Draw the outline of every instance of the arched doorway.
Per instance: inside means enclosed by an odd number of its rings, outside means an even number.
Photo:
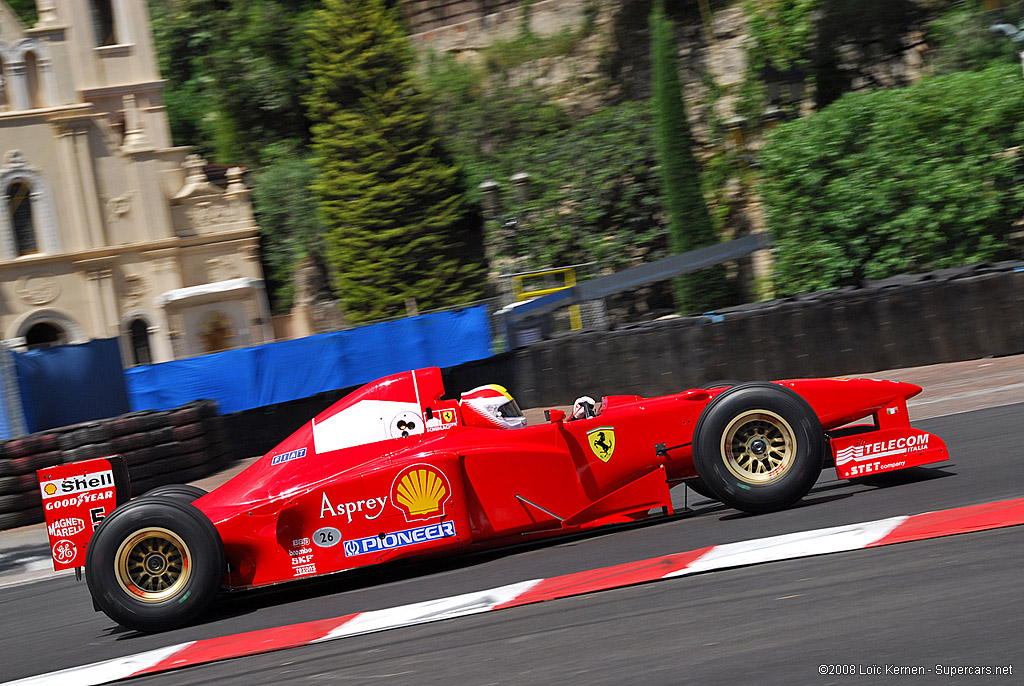
[[[152,363],[152,357],[149,336],[149,326],[147,322],[140,318],[136,318],[131,323],[129,329],[131,344],[131,348],[134,365],[147,365]]]
[[[66,332],[58,326],[50,322],[40,322],[31,326],[25,334],[26,347],[30,350],[54,347],[67,344],[68,340]]]

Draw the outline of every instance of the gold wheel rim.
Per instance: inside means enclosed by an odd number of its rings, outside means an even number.
[[[744,482],[756,485],[771,483],[787,473],[794,463],[797,445],[793,430],[789,423],[776,413],[767,410],[759,409],[743,413],[733,419],[723,433],[721,451],[726,466],[733,475]]]
[[[165,601],[177,595],[187,583],[191,574],[190,551],[180,536],[166,529],[153,527],[139,530],[121,544],[115,557],[115,576],[120,586],[125,592],[143,602],[156,603]]]

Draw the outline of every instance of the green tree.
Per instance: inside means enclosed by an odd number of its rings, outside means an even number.
[[[693,142],[686,114],[678,71],[676,42],[672,23],[665,15],[663,0],[655,0],[650,17],[654,119],[657,156],[659,161],[662,197],[668,223],[668,244],[671,253],[681,253],[718,242],[718,238],[703,197],[698,166],[692,150]],[[720,267],[676,278],[673,287],[677,310],[685,314],[713,309],[725,303],[727,292],[724,269]]]
[[[26,27],[31,27],[36,23],[37,17],[37,13],[36,0],[8,0],[8,5],[21,20]]]
[[[180,145],[192,145],[211,162],[255,167],[254,203],[261,232],[262,256],[272,309],[284,312],[291,304],[293,267],[305,257],[322,258],[324,250],[312,251],[317,232],[323,229],[310,189],[309,138],[308,124],[300,98],[306,77],[305,31],[313,9],[320,5],[319,0],[150,0],[150,14],[161,71],[168,84],[164,92],[173,140]]]
[[[501,221],[490,222],[493,255],[515,261],[522,269],[537,269],[596,261],[602,270],[618,270],[667,256],[666,235],[656,170],[651,109],[648,100],[610,105],[580,120],[572,121],[539,89],[516,82],[477,64],[457,62],[450,57],[436,60],[429,68],[427,82],[437,126],[461,166],[466,170],[472,200],[477,201],[479,183],[494,178],[504,187],[500,220],[514,216],[519,220],[514,233],[501,228]],[[530,198],[523,201],[510,191],[509,178],[520,171],[530,174]]]
[[[779,292],[787,294],[829,289],[893,275],[1010,257],[1007,241],[1024,199],[1024,129],[1019,120],[1024,105],[1024,86],[1018,65],[1002,65],[982,71],[931,77],[906,88],[846,95],[822,111],[778,127],[762,151],[763,177],[762,189],[769,226],[776,238],[776,279]]]
[[[323,269],[327,269],[324,242],[324,228],[310,187],[315,179],[316,171],[310,160],[296,146],[281,143],[264,150],[264,157],[275,160],[256,173],[253,195],[254,207],[261,232],[261,253],[265,274],[274,297],[272,302],[275,312],[285,312],[290,308],[294,292],[292,279],[296,264],[309,257]]]
[[[300,99],[306,74],[304,36],[312,11],[321,4],[318,0],[149,0],[153,29],[162,74],[167,80],[166,99],[173,136],[178,144],[196,145],[212,162],[259,166],[263,149],[275,143],[293,140],[308,142],[308,126]]]
[[[328,262],[334,271],[337,290],[353,323],[402,314],[407,298],[415,298],[422,309],[464,304],[482,295],[480,220],[464,201],[462,172],[446,156],[433,130],[425,97],[412,79],[414,55],[396,11],[381,0],[327,0],[316,14],[308,34],[310,80],[305,102],[312,125],[313,148],[319,175],[313,187],[328,228]]]

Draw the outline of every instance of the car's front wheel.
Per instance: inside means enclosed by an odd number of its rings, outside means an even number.
[[[154,496],[132,501],[117,509],[97,528],[87,550],[86,569],[88,586],[94,601],[108,616],[125,627],[144,632],[155,632],[171,629],[187,622],[205,610],[212,602],[220,587],[225,567],[223,547],[217,530],[206,516],[192,505],[167,497]]]
[[[708,404],[695,426],[693,447],[695,466],[703,485],[724,503],[741,510],[758,513],[782,509],[803,498],[816,481],[822,469],[824,450],[823,433],[815,412],[802,397],[781,385],[757,382],[735,386],[722,393]]]

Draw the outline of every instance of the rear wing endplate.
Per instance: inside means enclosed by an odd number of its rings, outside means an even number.
[[[94,530],[117,506],[129,500],[131,495],[127,466],[123,455],[115,455],[70,463],[37,470],[37,474],[53,564],[55,571],[84,567],[86,551]]]

